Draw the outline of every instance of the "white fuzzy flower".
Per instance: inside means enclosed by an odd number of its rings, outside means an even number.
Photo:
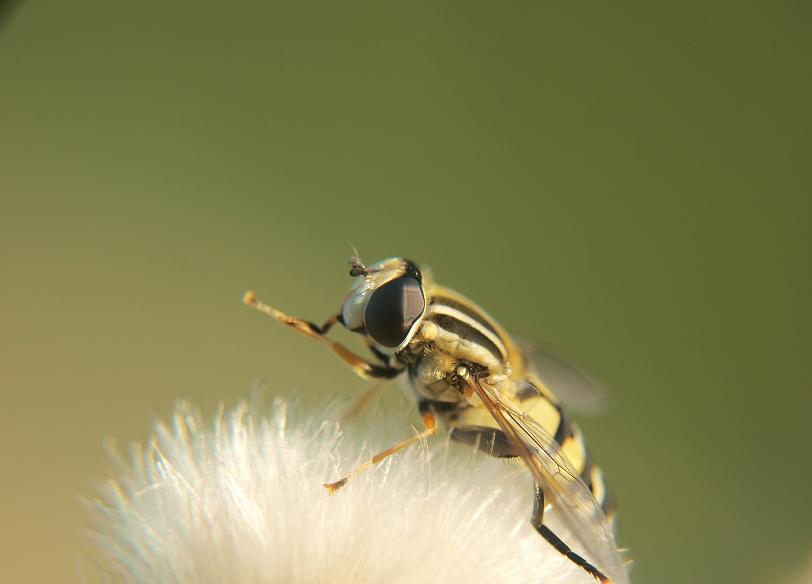
[[[100,498],[90,504],[94,521],[88,579],[94,582],[159,583],[472,583],[595,584],[591,577],[560,555],[535,532],[528,520],[532,504],[531,478],[519,466],[496,460],[436,436],[429,446],[415,446],[349,482],[336,495],[328,495],[321,483],[339,478],[360,459],[408,435],[408,425],[381,418],[364,423],[365,440],[343,436],[335,423],[315,420],[338,418],[338,407],[324,407],[322,417],[308,417],[279,399],[264,419],[245,403],[206,422],[188,407],[181,404],[170,425],[158,424],[147,448],[134,448],[129,460],[120,459],[115,479],[103,487]]]

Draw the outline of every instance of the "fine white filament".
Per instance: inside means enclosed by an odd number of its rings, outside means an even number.
[[[532,505],[531,479],[521,467],[482,455],[439,436],[399,454],[352,480],[333,496],[321,484],[341,478],[360,461],[414,432],[407,423],[386,417],[368,420],[352,434],[344,434],[333,421],[342,413],[337,405],[324,405],[315,417],[281,399],[268,408],[255,408],[243,403],[208,420],[182,403],[169,424],[158,423],[147,447],[133,447],[129,457],[118,457],[114,478],[102,487],[98,498],[90,502],[92,524],[86,572],[89,582],[185,584],[196,583],[478,583],[589,584],[595,580],[559,554],[535,532],[528,520]]]

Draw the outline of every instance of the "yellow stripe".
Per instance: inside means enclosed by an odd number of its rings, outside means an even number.
[[[574,435],[565,439],[561,447],[561,452],[572,465],[578,476],[583,472],[586,461],[586,450],[581,432],[573,428]]]
[[[497,347],[501,354],[504,360],[507,356],[507,350],[501,339],[495,334],[481,325],[481,324],[461,311],[439,303],[431,305],[431,313],[446,315],[456,319],[463,323],[467,326],[477,331],[487,338]]]
[[[602,505],[606,494],[606,489],[602,471],[597,466],[593,466],[590,477],[592,485],[592,492],[597,502]]]
[[[519,378],[525,374],[525,358],[508,333],[494,320],[492,316],[473,301],[454,290],[433,283],[426,290],[428,303],[435,298],[437,303],[442,303],[444,298],[464,306],[484,320],[500,339],[507,350],[507,361],[513,373]]]
[[[538,397],[524,402],[521,409],[542,427],[542,428],[550,437],[554,436],[561,422],[561,415],[558,409],[547,399],[539,395]]]

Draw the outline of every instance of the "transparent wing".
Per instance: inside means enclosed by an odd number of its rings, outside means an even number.
[[[604,386],[583,369],[572,363],[552,348],[528,341],[522,337],[514,337],[531,369],[552,392],[558,400],[570,410],[574,412],[593,415],[602,413],[606,410],[608,402],[608,393]]]
[[[516,448],[545,494],[545,500],[552,505],[556,515],[577,540],[581,548],[596,566],[610,576],[615,584],[623,584],[627,582],[626,570],[616,544],[613,531],[602,510],[589,489],[560,450],[553,438],[534,420],[522,412],[494,388],[481,380],[470,377],[467,381]]]

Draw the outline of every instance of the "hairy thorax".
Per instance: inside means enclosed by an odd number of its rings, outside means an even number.
[[[464,384],[457,378],[456,372],[460,364],[473,369],[486,378],[504,378],[510,373],[507,366],[476,344],[454,334],[449,333],[427,321],[415,336],[406,351],[401,357],[407,366],[411,384],[419,396],[432,401],[458,403],[470,401],[471,395],[466,396],[462,388]]]

